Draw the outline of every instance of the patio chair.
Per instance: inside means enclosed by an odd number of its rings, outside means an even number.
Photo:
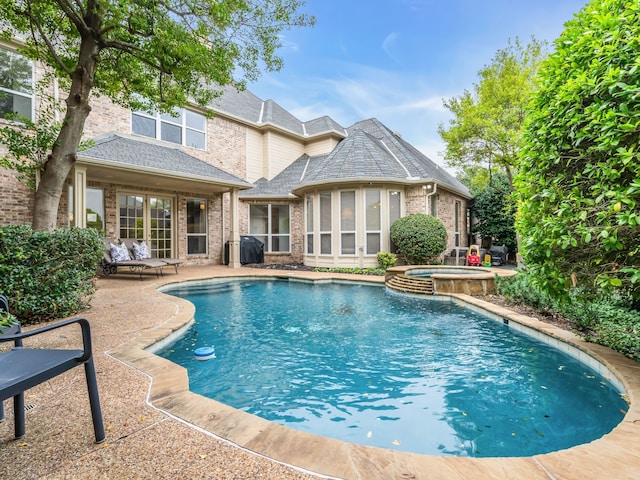
[[[172,258],[166,258],[152,257],[150,252],[143,240],[139,242],[135,239],[124,238],[126,239],[119,239],[122,244],[126,245],[134,259],[146,259],[160,261],[170,266],[174,266],[176,274],[178,273],[178,267],[183,263],[183,260]],[[143,253],[141,258],[139,253]],[[145,256],[145,254],[150,256]]]
[[[3,295],[0,295],[0,312],[9,312],[9,306],[7,298]],[[15,324],[14,326],[4,331],[3,334],[8,335],[18,333],[20,332],[20,324]],[[0,421],[4,420],[3,400],[0,400]],[[14,343],[15,347],[22,347],[22,339],[17,339]]]
[[[83,350],[57,349],[45,349],[16,347],[6,352],[0,353],[0,401],[13,397],[14,405],[15,439],[22,438],[26,433],[25,421],[24,392],[32,387],[49,380],[77,366],[84,365],[96,444],[104,441],[105,435],[99,399],[95,369],[93,361],[89,321],[83,318],[74,318],[29,331],[0,336],[0,342],[18,341],[67,326],[79,323],[81,330],[83,344]]]
[[[106,238],[104,242],[105,245],[103,259],[100,265],[105,276],[117,273],[120,267],[127,268],[135,273],[139,274],[141,281],[144,270],[149,269],[154,269],[157,277],[162,275],[162,268],[168,264],[157,259],[150,259],[138,260],[132,259],[132,258],[129,252],[129,259],[118,259],[113,257],[112,252],[112,246],[120,246],[118,243]],[[128,253],[128,248],[125,247]]]

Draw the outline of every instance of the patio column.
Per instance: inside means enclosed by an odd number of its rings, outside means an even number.
[[[239,189],[231,189],[230,208],[230,227],[229,250],[229,268],[240,268],[240,246],[239,223]]]
[[[73,176],[72,180],[73,184],[73,213],[74,217],[73,222],[74,227],[86,228],[86,191],[87,187],[86,183],[86,168],[75,166],[73,169]]]

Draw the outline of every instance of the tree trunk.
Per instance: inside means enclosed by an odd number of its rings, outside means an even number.
[[[80,144],[86,120],[90,112],[89,97],[94,84],[94,76],[98,61],[100,50],[94,39],[89,35],[82,36],[77,68],[71,74],[71,86],[69,95],[66,100],[66,113],[58,136],[41,176],[41,180],[36,190],[33,220],[33,229],[39,231],[51,231],[57,226],[57,218],[59,206],[64,184],[75,162],[78,148]],[[76,215],[81,215],[85,212],[75,212]]]

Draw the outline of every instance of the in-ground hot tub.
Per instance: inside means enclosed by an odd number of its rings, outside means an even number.
[[[385,274],[385,281],[387,282],[396,275],[404,275],[418,279],[430,279],[433,283],[434,294],[460,293],[472,295],[485,295],[495,293],[496,289],[495,282],[495,276],[511,276],[517,273],[512,270],[501,268],[469,267],[438,265],[408,265],[389,268]]]

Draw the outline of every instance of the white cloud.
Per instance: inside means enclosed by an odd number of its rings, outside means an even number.
[[[386,36],[382,44],[382,49],[392,60],[397,61],[393,53],[393,47],[395,46],[396,42],[399,37],[399,33],[393,32]]]
[[[299,52],[299,46],[298,44],[287,39],[285,35],[280,34],[278,36],[281,46],[282,49],[285,49],[297,52],[298,50]]]
[[[442,104],[443,99],[455,95],[442,91],[438,91],[436,86],[430,85],[423,75],[392,71],[355,64],[341,64],[327,70],[338,70],[333,76],[311,77],[288,75],[286,80],[280,75],[277,82],[264,77],[259,86],[273,85],[267,98],[271,98],[301,120],[306,121],[327,115],[346,128],[359,121],[370,118],[377,118],[389,128],[400,133],[402,137],[438,164],[444,167],[441,153],[446,149],[437,131],[438,125],[448,120],[450,113]],[[257,96],[264,95],[258,91]]]

